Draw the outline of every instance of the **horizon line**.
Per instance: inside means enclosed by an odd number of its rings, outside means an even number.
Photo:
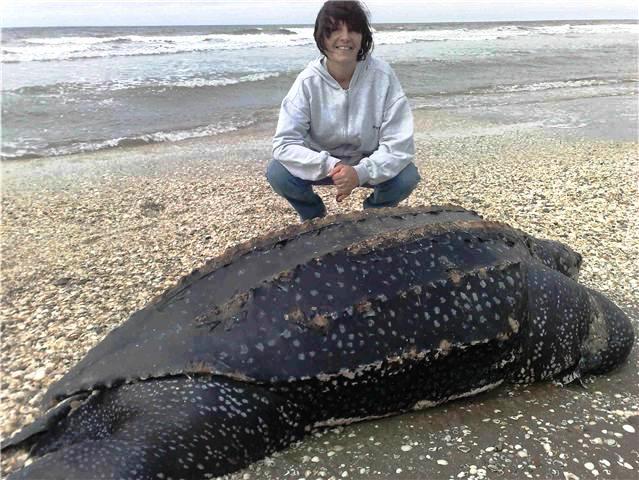
[[[314,23],[267,23],[245,24],[197,24],[148,24],[140,25],[124,24],[102,25],[40,25],[18,26],[0,26],[0,30],[26,28],[100,28],[123,27],[241,27],[264,26],[285,26],[296,27],[300,26],[307,27],[313,27]],[[582,21],[595,22],[609,22],[614,21],[633,22],[639,25],[639,19],[635,18],[584,18],[562,19],[541,18],[537,19],[518,20],[516,19],[504,20],[486,20],[464,21],[444,21],[422,22],[371,22],[371,26],[378,25],[421,25],[444,24],[461,24],[484,23],[515,23],[556,22],[577,22]]]

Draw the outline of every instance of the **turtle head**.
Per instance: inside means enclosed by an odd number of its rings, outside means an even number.
[[[588,326],[588,334],[582,346],[582,356],[579,366],[582,372],[599,374],[608,372],[625,361],[631,351],[634,341],[634,329],[628,316],[610,300],[600,293],[589,289],[588,294],[591,305],[591,313]]]
[[[532,255],[548,267],[558,271],[572,279],[577,280],[582,261],[582,256],[578,253],[566,245],[557,241],[532,238],[528,238],[528,247]]]

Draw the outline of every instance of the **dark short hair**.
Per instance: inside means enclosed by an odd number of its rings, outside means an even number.
[[[357,57],[358,61],[364,60],[368,54],[373,48],[373,41],[368,12],[365,6],[360,1],[343,1],[329,0],[324,3],[317,16],[314,29],[314,38],[317,46],[322,54],[326,54],[326,48],[324,44],[324,40],[329,37],[331,33],[337,30],[339,23],[343,22],[348,26],[349,30],[357,32],[362,34],[362,42],[360,50]]]

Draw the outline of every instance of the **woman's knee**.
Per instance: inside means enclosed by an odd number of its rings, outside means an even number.
[[[414,164],[412,162],[401,171],[396,178],[396,184],[395,188],[407,195],[411,193],[415,188],[418,184],[421,179],[418,170]]]
[[[292,176],[281,163],[276,160],[271,159],[267,167],[266,172],[266,176],[267,180],[271,186],[277,193],[282,194],[286,190],[286,186],[289,181],[288,177]]]
[[[267,167],[266,176],[269,183],[272,187],[274,191],[285,198],[304,199],[313,194],[310,183],[298,178],[293,175],[278,161],[273,159],[269,163]]]

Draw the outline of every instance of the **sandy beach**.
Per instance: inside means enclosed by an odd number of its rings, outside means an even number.
[[[36,417],[42,393],[116,326],[187,273],[235,244],[298,221],[291,208],[271,191],[262,174],[270,157],[273,121],[255,127],[206,138],[117,149],[38,160],[12,161],[2,163],[2,375],[0,401],[3,439]],[[505,387],[488,394],[425,411],[326,431],[231,476],[235,479],[254,478],[442,478],[639,479],[639,359],[636,345],[628,363],[614,373],[563,388],[552,385]],[[636,143],[560,136],[541,129],[520,130],[430,111],[415,111],[416,163],[424,179],[405,205],[456,204],[476,211],[488,219],[505,222],[536,236],[564,241],[585,257],[580,282],[609,296],[639,324],[639,159]],[[338,205],[329,186],[318,189],[331,215],[359,209],[367,191],[359,189],[346,201]],[[23,463],[26,453],[2,455],[3,476]]]

